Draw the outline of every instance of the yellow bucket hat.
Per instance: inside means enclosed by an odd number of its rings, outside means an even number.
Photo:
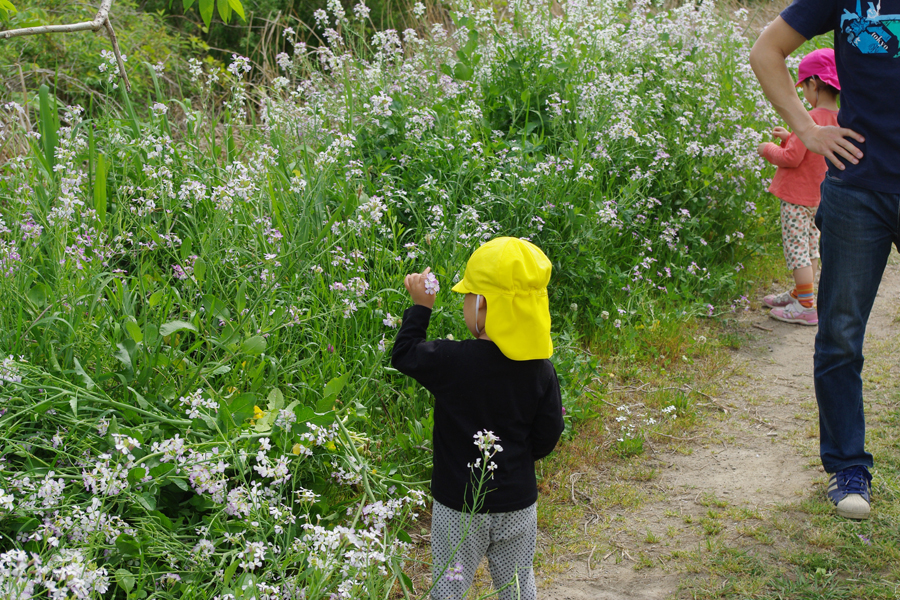
[[[550,279],[552,266],[545,254],[535,245],[522,239],[510,237],[502,237],[493,239],[479,247],[468,260],[463,279],[452,288],[453,292],[480,294],[486,298],[488,307],[484,331],[507,358],[518,361],[549,358],[554,351],[550,335],[551,322],[547,286]]]

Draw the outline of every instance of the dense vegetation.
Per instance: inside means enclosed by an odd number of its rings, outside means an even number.
[[[460,299],[448,291],[472,250],[495,234],[528,237],[554,261],[551,303],[568,420],[584,413],[580,388],[597,363],[578,350],[584,340],[613,353],[648,352],[646,332],[740,305],[742,264],[760,245],[765,217],[755,203],[764,185],[754,147],[773,118],[749,71],[741,21],[721,17],[711,2],[656,13],[645,3],[579,0],[556,6],[519,0],[502,13],[459,5],[448,23],[421,21],[416,28],[371,32],[364,5],[344,8],[333,1],[313,19],[322,44],[306,45],[295,27],[278,32],[290,50],[270,58],[280,71],[269,85],[257,84],[250,60],[235,53],[227,68],[193,59],[178,86],[160,85],[167,71],[131,61],[132,72],[146,78],[147,94],[113,89],[115,64],[104,58],[103,95],[86,107],[61,105],[48,86],[35,91],[28,111],[7,96],[0,121],[0,246],[0,596],[258,598],[374,597],[408,588],[402,560],[409,538],[403,531],[423,497],[429,472],[431,409],[426,392],[390,368],[388,354],[399,316],[407,305],[401,276],[430,265],[441,283],[430,335],[463,337]],[[631,426],[617,433],[623,452],[633,451],[642,433]],[[642,427],[662,427],[679,407],[665,407]]]

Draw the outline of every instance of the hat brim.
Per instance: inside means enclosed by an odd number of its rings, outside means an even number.
[[[451,291],[464,294],[469,293],[478,293],[472,290],[471,290],[466,281],[464,278],[451,288]]]

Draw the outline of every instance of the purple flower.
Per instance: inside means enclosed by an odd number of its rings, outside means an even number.
[[[446,572],[445,577],[448,581],[463,581],[463,566],[460,562],[456,562],[454,567],[448,568]]]
[[[425,293],[431,295],[435,295],[440,289],[439,283],[434,274],[429,272],[425,277],[424,285],[425,287]]]

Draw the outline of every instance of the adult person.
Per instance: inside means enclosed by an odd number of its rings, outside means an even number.
[[[751,65],[771,103],[809,149],[825,156],[831,164],[821,187],[821,202],[815,221],[821,232],[821,274],[818,298],[819,322],[815,344],[814,379],[820,425],[820,454],[824,469],[831,475],[827,492],[840,516],[861,520],[869,516],[872,455],[865,450],[865,423],[862,392],[863,343],[866,325],[891,248],[900,238],[900,114],[896,100],[900,97],[900,0],[875,0],[863,13],[860,0],[796,0],[769,25],[755,43],[750,56]],[[841,104],[837,127],[816,126],[799,100],[784,60],[806,40],[833,31],[836,64],[841,87]]]

